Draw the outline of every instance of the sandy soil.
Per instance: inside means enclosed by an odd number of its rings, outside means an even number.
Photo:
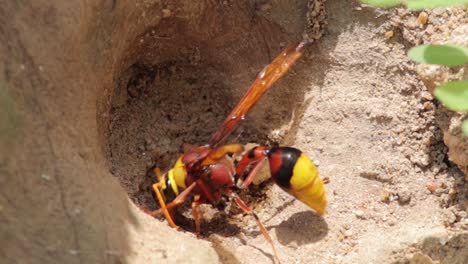
[[[300,62],[270,90],[230,138],[229,142],[290,145],[301,149],[316,161],[322,176],[331,178],[326,190],[329,202],[326,216],[321,218],[267,180],[241,195],[258,214],[273,237],[282,263],[465,263],[468,258],[468,186],[463,172],[468,143],[461,137],[457,125],[465,116],[449,112],[431,96],[432,88],[440,81],[466,77],[466,68],[447,69],[414,65],[405,54],[414,44],[454,42],[468,46],[466,11],[459,9],[437,9],[428,13],[428,23],[421,23],[418,13],[398,9],[383,11],[362,6],[354,1],[276,1],[200,1],[196,3],[164,1],[122,1],[85,3],[79,15],[75,5],[42,3],[43,7],[10,4],[0,10],[0,14],[15,14],[1,31],[0,69],[3,73],[0,100],[7,111],[0,112],[4,134],[0,134],[2,185],[0,209],[0,257],[10,263],[80,263],[273,263],[271,250],[252,218],[242,215],[233,205],[220,212],[204,205],[203,240],[194,237],[189,208],[182,206],[177,219],[186,231],[171,230],[163,219],[156,219],[142,213],[135,205],[157,208],[149,188],[155,178],[147,171],[155,165],[167,170],[179,156],[183,143],[204,144],[243,94],[256,75],[287,43],[303,38],[312,41]],[[45,42],[40,32],[46,32],[54,42]],[[58,25],[66,25],[62,35],[56,34]],[[33,14],[44,19],[34,20]]]

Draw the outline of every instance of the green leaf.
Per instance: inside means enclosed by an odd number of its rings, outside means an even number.
[[[468,111],[468,80],[463,80],[461,81],[455,81],[449,82],[438,87],[434,90],[434,94],[436,98],[442,102],[445,106],[451,110],[461,112]]]
[[[462,65],[468,63],[468,49],[460,46],[454,45],[420,45],[413,48],[409,50],[408,55],[411,59],[419,63],[436,64],[447,66],[455,66]]]
[[[466,5],[468,4],[468,0],[408,0],[407,3],[407,7],[414,10],[418,10],[422,9],[433,8],[443,6],[455,6]]]
[[[468,120],[464,120],[462,126],[462,130],[464,134],[464,135],[468,137]]]
[[[468,0],[361,0],[361,2],[375,7],[389,7],[396,6],[403,3],[409,8],[414,10],[418,10],[443,6],[453,6],[468,5]]]
[[[376,7],[387,7],[396,6],[400,4],[401,4],[402,1],[400,0],[361,0],[362,3],[370,5]]]

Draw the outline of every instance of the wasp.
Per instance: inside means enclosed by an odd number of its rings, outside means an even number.
[[[151,215],[164,215],[171,227],[178,228],[171,214],[171,210],[181,204],[189,197],[193,197],[192,206],[192,213],[197,237],[200,237],[200,217],[197,209],[199,205],[206,203],[215,206],[220,203],[223,198],[230,198],[247,214],[253,216],[262,233],[272,248],[275,262],[280,263],[273,241],[267,230],[258,217],[236,194],[235,190],[248,188],[254,178],[264,163],[268,162],[273,181],[284,190],[313,209],[320,215],[324,215],[326,204],[326,198],[324,185],[326,181],[321,179],[314,163],[300,150],[290,147],[273,147],[257,146],[242,155],[244,148],[242,144],[231,144],[219,145],[223,140],[230,135],[237,125],[270,87],[276,81],[286,73],[291,67],[303,54],[305,43],[301,42],[290,45],[286,48],[268,65],[259,73],[256,79],[244,96],[218,129],[212,136],[207,145],[192,148],[179,157],[172,168],[164,174],[157,168],[153,169],[158,181],[152,185],[156,198],[160,205],[160,209],[154,211],[144,210]],[[235,155],[241,156],[240,160],[236,165],[229,157]],[[250,172],[246,172],[250,168]]]

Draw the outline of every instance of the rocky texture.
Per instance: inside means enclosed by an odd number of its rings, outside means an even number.
[[[392,19],[393,23],[398,26],[402,31],[404,40],[414,45],[419,44],[456,44],[462,46],[468,46],[468,19],[466,16],[466,11],[461,8],[438,8],[433,10],[420,12],[417,18],[409,12],[401,9],[395,12],[399,15]],[[468,138],[462,134],[461,128],[462,120],[466,119],[466,114],[452,112],[445,109],[442,105],[438,105],[438,114],[436,118],[437,123],[444,133],[444,143],[448,146],[449,150],[448,155],[451,161],[457,164],[464,173],[468,176]],[[468,79],[468,66],[451,68],[435,65],[417,65],[416,70],[419,76],[424,82],[431,93],[435,87],[451,80]],[[426,17],[425,23],[420,22],[421,13]]]

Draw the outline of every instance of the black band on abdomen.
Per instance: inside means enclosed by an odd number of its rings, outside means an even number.
[[[276,171],[272,172],[272,176],[275,182],[280,186],[284,188],[290,188],[290,181],[293,175],[295,165],[298,159],[302,153],[300,150],[294,148],[286,147],[282,147],[278,148],[275,148],[270,151],[270,162],[278,162],[280,159],[281,165]]]

